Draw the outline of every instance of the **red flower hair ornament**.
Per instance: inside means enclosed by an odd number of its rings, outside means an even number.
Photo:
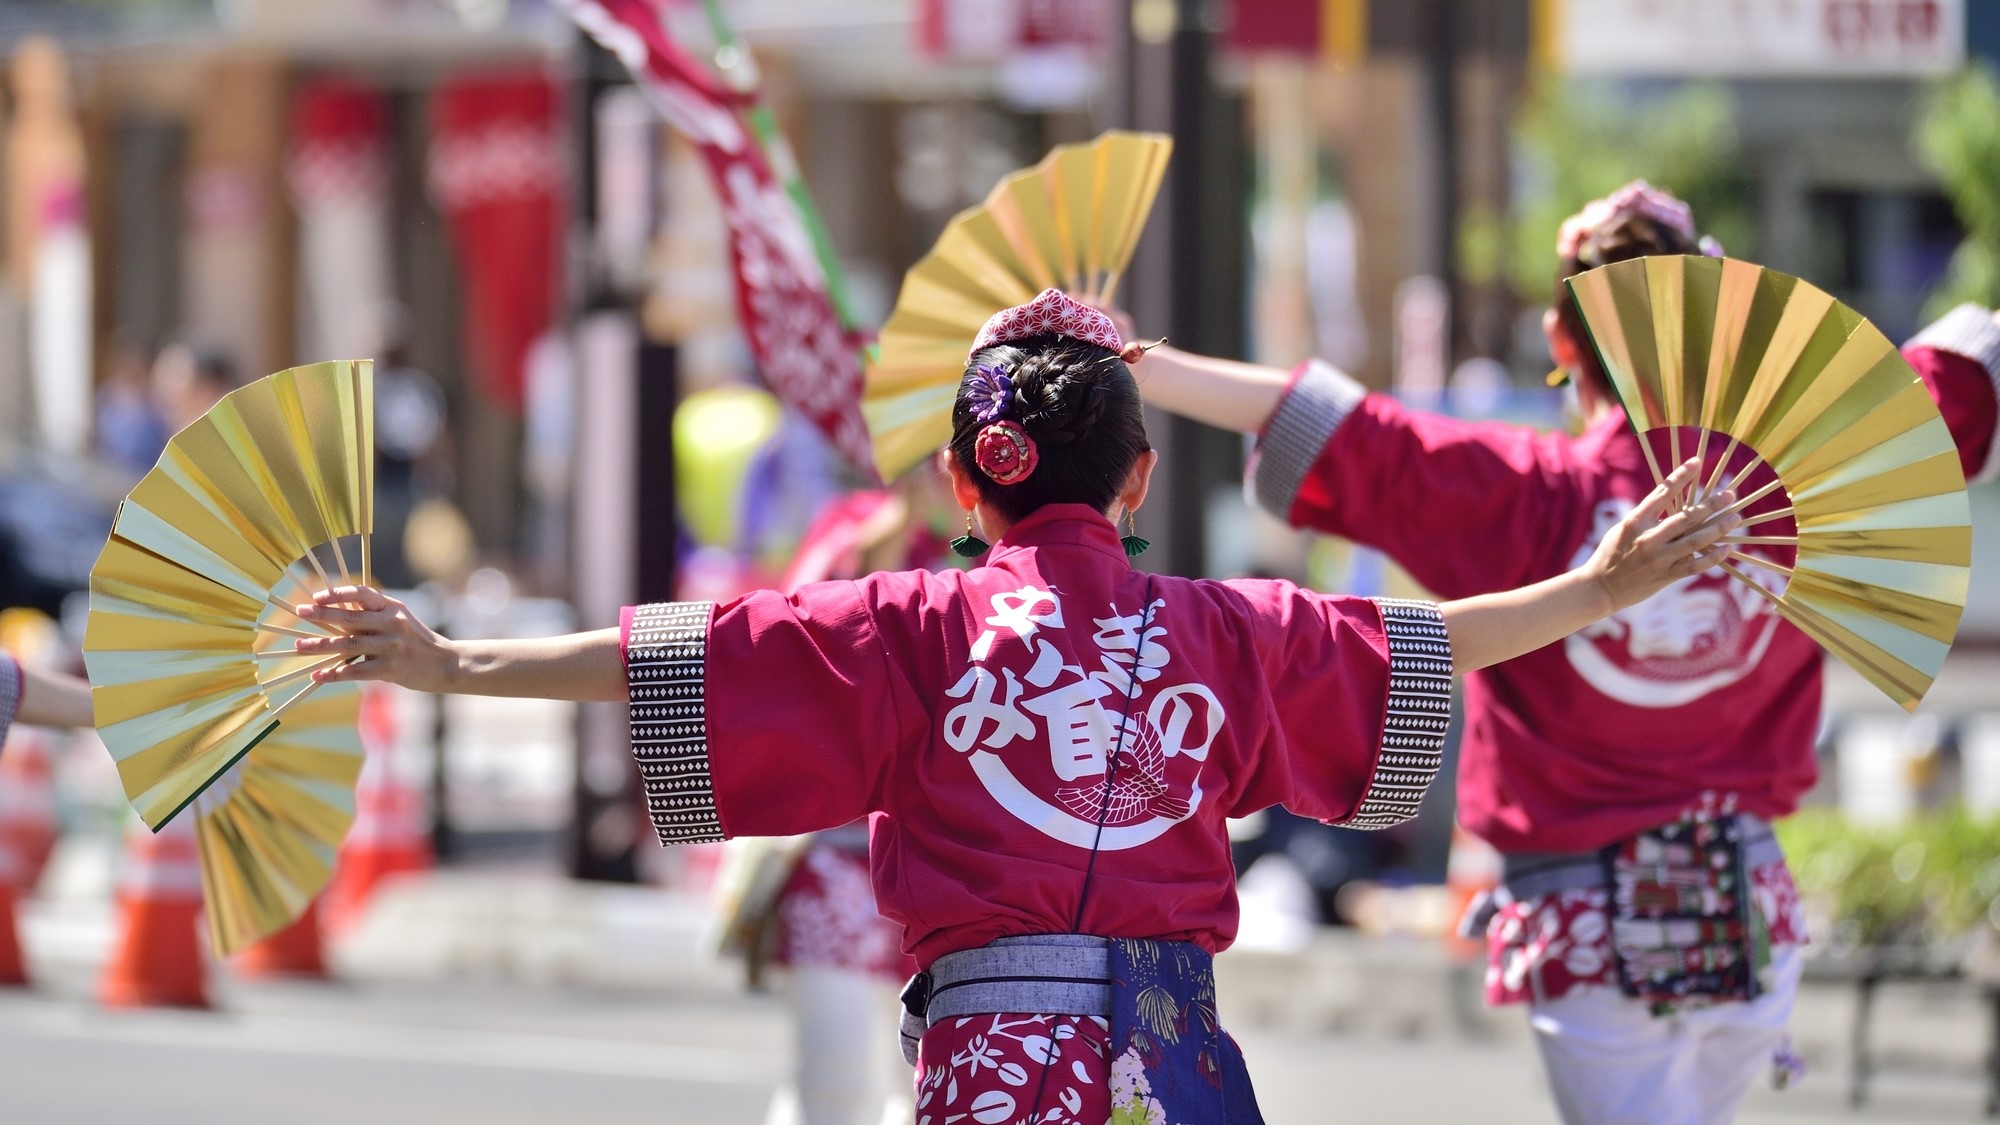
[[[1017,422],[1003,418],[982,428],[975,441],[975,463],[980,470],[997,484],[1004,486],[1016,484],[1028,478],[1037,466],[1039,457],[1036,443]]]

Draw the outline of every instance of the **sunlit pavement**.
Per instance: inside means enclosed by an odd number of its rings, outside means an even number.
[[[339,981],[249,983],[222,969],[210,973],[216,1012],[104,1013],[91,1002],[92,984],[116,928],[104,891],[107,858],[73,837],[23,915],[23,933],[37,989],[0,992],[0,1125],[133,1122],[232,1125],[384,1123],[759,1125],[791,1052],[781,1003],[739,989],[740,969],[702,954],[707,905],[701,896],[569,881],[540,866],[440,871],[387,888],[366,920],[330,949]],[[1320,932],[1305,951],[1228,953],[1220,963],[1225,1019],[1244,1046],[1270,1122],[1338,1121],[1544,1123],[1554,1120],[1520,1012],[1472,1014],[1479,1036],[1461,1033],[1451,997],[1462,996],[1435,947]],[[1879,999],[1874,1039],[1884,1064],[1865,1112],[1847,1110],[1846,1049],[1853,1011],[1853,990],[1818,986],[1803,994],[1793,1031],[1816,1069],[1802,1089],[1753,1095],[1745,1124],[1978,1122],[1987,1013],[1965,987],[1886,988]]]
[[[688,987],[625,991],[491,982],[219,984],[217,1012],[102,1013],[87,1002],[88,978],[69,973],[31,992],[0,996],[0,1121],[92,1125],[115,1122],[206,1123],[559,1123],[671,1122],[681,1125],[756,1125],[789,1052],[780,1007],[772,998],[739,994],[726,975]],[[1546,1122],[1552,1119],[1529,1046],[1514,1035],[1486,1044],[1443,1035],[1404,1040],[1388,1036],[1250,1029],[1240,1033],[1270,1121]],[[1841,1074],[1817,1073],[1805,1088],[1780,1095],[1760,1093],[1742,1120],[1753,1125],[1823,1121],[1905,1122],[1979,1121],[1977,1076],[1961,1067],[1949,1073],[1901,1071],[1884,1074],[1868,1112],[1848,1113]]]

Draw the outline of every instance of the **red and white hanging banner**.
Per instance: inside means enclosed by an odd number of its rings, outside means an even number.
[[[918,0],[914,21],[919,49],[933,56],[957,60],[1006,58],[1018,52],[1052,48],[1097,49],[1106,43],[1115,13],[1108,0]]]
[[[428,181],[432,196],[449,225],[465,305],[463,319],[467,356],[478,383],[492,401],[517,414],[523,406],[526,358],[533,343],[554,323],[560,279],[566,174],[561,149],[559,94],[552,82],[538,70],[463,75],[446,81],[432,96]]]
[[[299,355],[313,361],[373,353],[384,345],[385,313],[392,295],[390,242],[388,125],[386,100],[380,91],[330,76],[310,81],[295,92],[290,113],[292,143],[286,155],[285,179],[299,222]]]
[[[728,228],[737,285],[739,315],[761,373],[774,394],[806,416],[857,470],[873,478],[873,455],[860,411],[862,338],[843,329],[829,297],[825,276],[798,212],[755,140],[742,114],[746,99],[721,84],[667,35],[656,0],[550,0],[553,4],[626,66],[667,123],[694,143],[707,161]]]

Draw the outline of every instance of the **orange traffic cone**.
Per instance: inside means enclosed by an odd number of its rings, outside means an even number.
[[[24,895],[37,884],[57,839],[56,807],[47,735],[40,731],[17,728],[9,733],[4,749],[0,749],[0,847],[10,851],[15,861],[11,874],[15,891]]]
[[[333,878],[323,898],[326,923],[331,930],[343,930],[357,921],[378,888],[386,880],[412,872],[429,870],[434,864],[425,797],[399,775],[394,762],[393,697],[385,690],[364,686],[360,725],[367,754],[356,791],[356,818],[340,850]]]
[[[244,976],[261,977],[327,978],[330,974],[324,960],[318,918],[318,903],[316,899],[299,919],[285,929],[244,950],[231,961],[233,968]]]
[[[17,894],[11,878],[11,857],[4,849],[0,849],[0,986],[25,986],[30,983],[18,934],[16,911]]]
[[[118,890],[119,937],[100,983],[100,1002],[109,1007],[171,1006],[209,1008],[199,917],[202,905],[199,848],[188,816],[170,822],[156,835],[137,823],[127,834],[127,855]]]
[[[19,939],[16,908],[23,889],[30,882],[22,876],[26,866],[16,845],[4,836],[0,836],[0,986],[24,986],[29,984],[21,943]]]
[[[1484,840],[1470,833],[1454,822],[1447,866],[1446,883],[1451,896],[1454,927],[1447,939],[1448,949],[1457,960],[1473,960],[1483,955],[1486,948],[1484,934],[1463,934],[1457,928],[1482,895],[1497,888],[1502,874],[1502,860],[1500,854]]]

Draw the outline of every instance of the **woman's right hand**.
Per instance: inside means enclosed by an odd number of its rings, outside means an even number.
[[[330,657],[347,656],[351,659],[312,673],[317,682],[373,680],[391,682],[416,690],[435,693],[453,691],[461,663],[451,643],[416,618],[403,603],[369,586],[346,586],[320,591],[311,603],[296,608],[301,620],[337,631],[341,636],[299,639],[296,646],[299,654]]]

